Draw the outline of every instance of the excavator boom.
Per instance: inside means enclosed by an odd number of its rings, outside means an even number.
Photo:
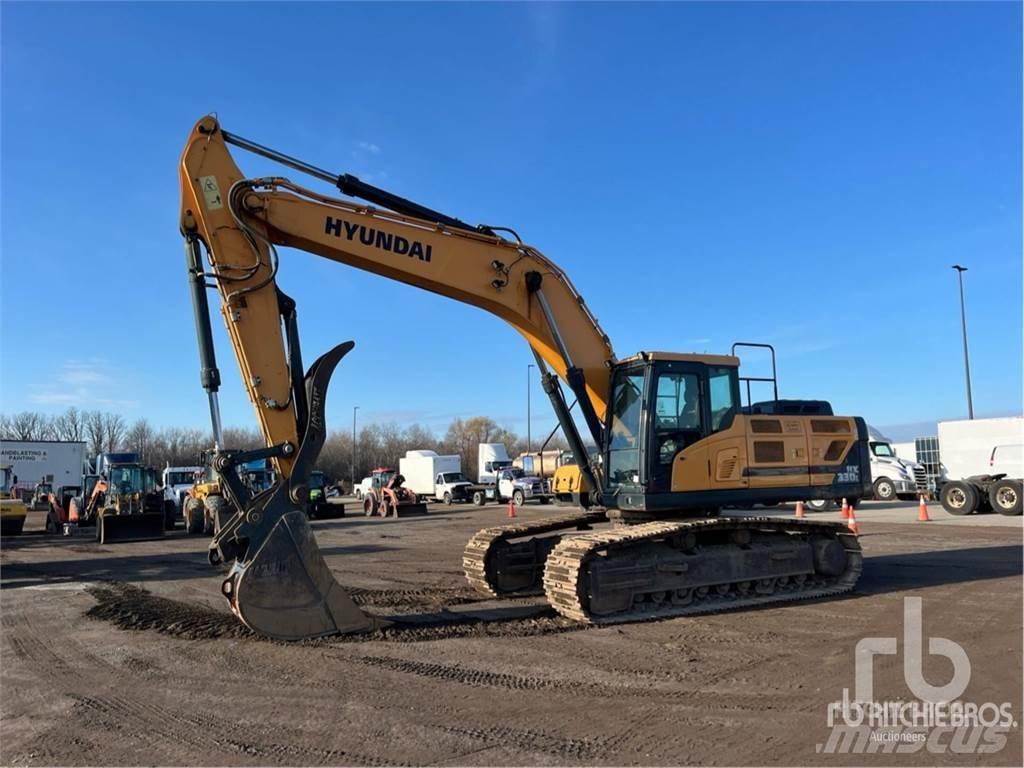
[[[238,512],[211,541],[211,562],[234,562],[222,589],[237,615],[254,629],[276,637],[289,638],[370,629],[375,623],[361,614],[332,579],[317,549],[302,509],[308,495],[308,477],[324,439],[324,405],[329,374],[353,343],[340,344],[305,371],[302,363],[294,302],[277,287],[278,246],[295,247],[483,308],[502,318],[526,338],[543,370],[549,367],[568,382],[580,401],[592,439],[599,442],[614,355],[607,337],[565,274],[534,247],[496,235],[494,227],[474,227],[344,175],[335,175],[223,131],[213,116],[196,123],[180,160],[181,220],[200,351],[202,385],[208,394],[216,450],[212,465]],[[220,384],[205,289],[212,283],[220,294],[221,311],[267,447],[244,455],[223,446],[217,394]],[[246,179],[230,156],[229,143],[271,158],[316,177],[335,182],[341,190],[390,206],[387,210],[323,195],[282,178]],[[253,458],[270,458],[277,464],[277,483],[253,498],[231,469]],[[559,386],[549,373],[546,386],[558,412],[569,413]],[[574,424],[568,419],[562,426],[581,455],[586,455]],[[587,467],[592,489],[599,487],[595,474]],[[206,245],[208,271],[199,246]]]

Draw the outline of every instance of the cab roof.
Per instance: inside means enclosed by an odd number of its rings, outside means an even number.
[[[702,354],[694,353],[681,353],[657,351],[642,351],[617,362],[621,364],[636,362],[661,361],[690,362],[701,363],[709,365],[739,368],[740,362],[738,357],[730,355]]]

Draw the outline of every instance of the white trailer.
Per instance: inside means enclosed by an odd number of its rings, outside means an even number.
[[[17,477],[17,487],[33,489],[40,483],[49,483],[55,488],[62,486],[81,486],[82,482],[86,442],[58,441],[37,441],[4,440],[0,442],[0,464],[11,465],[13,476]]]
[[[940,499],[947,512],[958,516],[990,508],[1002,514],[1021,515],[1022,479],[1024,475],[1021,447],[1024,443],[1024,417],[945,421],[938,424],[939,452],[945,471],[945,478],[940,487]]]
[[[1000,446],[1018,446],[1024,443],[1024,417],[999,418],[946,421],[939,422],[938,429],[940,456],[948,477],[955,480],[989,473],[993,450]]]
[[[439,455],[431,450],[412,450],[406,452],[405,457],[399,458],[399,472],[404,478],[403,486],[416,494],[418,500],[430,499],[449,503],[466,500],[466,490],[470,485],[461,472],[461,458],[457,455]]]

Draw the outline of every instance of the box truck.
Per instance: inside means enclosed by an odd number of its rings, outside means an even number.
[[[429,499],[451,504],[458,501],[466,501],[469,497],[467,490],[471,485],[462,474],[460,455],[439,455],[433,450],[409,450],[399,461],[399,472],[404,478],[404,486],[416,494],[419,500]]]
[[[944,509],[952,515],[964,515],[990,509],[1005,515],[1020,515],[1022,508],[1021,498],[1024,473],[1024,417],[944,421],[938,423],[939,452],[945,472],[939,488],[940,500]]]

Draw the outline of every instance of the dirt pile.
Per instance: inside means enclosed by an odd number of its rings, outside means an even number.
[[[584,629],[581,625],[559,616],[550,608],[532,617],[488,620],[446,613],[442,608],[447,604],[465,604],[473,602],[472,591],[461,589],[372,590],[354,588],[348,591],[360,606],[427,610],[435,613],[389,617],[393,623],[384,628],[365,634],[326,637],[302,642],[311,645],[374,641],[417,642],[466,637],[522,637]],[[190,640],[224,638],[274,642],[250,630],[232,615],[200,605],[186,603],[158,596],[133,585],[118,583],[109,583],[93,587],[88,590],[97,603],[85,613],[91,618],[108,622],[123,630],[150,630]]]

